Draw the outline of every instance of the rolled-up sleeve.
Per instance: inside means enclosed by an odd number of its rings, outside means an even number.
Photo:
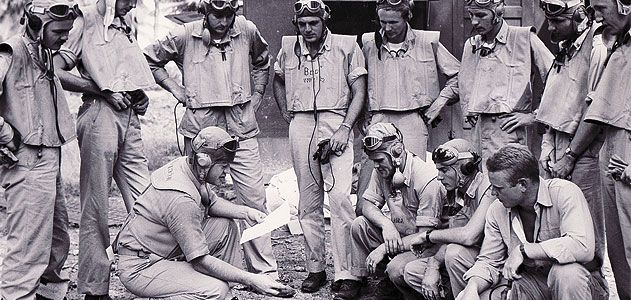
[[[362,196],[364,200],[365,200],[373,204],[379,208],[383,207],[385,203],[385,197],[382,192],[380,188],[379,179],[379,174],[373,169],[371,176],[369,184]]]
[[[441,73],[445,75],[447,79],[444,86],[439,95],[439,98],[443,98],[447,99],[446,103],[452,103],[457,100],[458,94],[458,74],[460,67],[460,62],[439,42],[435,50],[435,54],[438,68],[440,69]]]
[[[11,64],[12,59],[12,55],[7,52],[0,52],[0,95],[2,95],[4,91],[4,80],[7,73]],[[12,127],[8,123],[7,124],[1,116],[0,118],[0,145],[4,145],[8,143],[13,139],[14,133]]]
[[[443,185],[435,178],[428,182],[422,190],[416,191],[419,201],[419,205],[417,210],[416,225],[418,227],[436,227],[440,225],[441,210],[446,198],[446,191]]]
[[[253,66],[252,75],[254,86],[254,90],[258,92],[263,93],[269,80],[270,57],[268,44],[257,29],[254,25],[251,41],[250,53],[252,65]]]
[[[66,63],[67,67],[66,69],[69,70],[73,69],[77,64],[81,56],[82,52],[82,44],[84,24],[84,20],[82,16],[80,16],[73,22],[73,27],[69,33],[67,41],[63,44],[59,51],[59,55],[63,58]]]
[[[286,55],[282,48],[281,48],[277,56],[276,61],[274,64],[274,69],[275,75],[279,76],[280,78],[284,80],[285,78],[285,61]]]
[[[189,262],[194,259],[209,253],[209,249],[202,228],[202,215],[198,205],[191,197],[182,197],[173,202],[167,209],[164,220],[165,224],[177,242],[184,255]]]
[[[362,51],[356,43],[353,52],[349,54],[347,58],[349,66],[348,68],[349,72],[347,76],[347,80],[348,86],[352,86],[356,79],[367,74],[367,71],[365,63],[365,59]]]
[[[148,46],[144,49],[144,53],[155,80],[158,84],[170,77],[164,66],[170,61],[174,61],[180,68],[183,64],[183,56],[186,38],[186,29],[182,24],[174,29],[165,36],[157,40],[152,44]]]
[[[539,243],[548,256],[561,264],[580,262],[587,262],[592,260],[594,255],[595,243],[593,224],[587,203],[580,189],[576,185],[568,184],[561,189],[555,189],[551,197],[558,199],[559,223],[560,237],[544,241]]]
[[[478,277],[488,282],[492,285],[498,283],[500,279],[500,269],[503,265],[507,257],[507,248],[502,238],[497,216],[502,213],[506,213],[502,205],[499,201],[495,201],[491,206],[487,212],[484,231],[484,238],[480,252],[475,263],[472,268],[467,271],[463,276],[466,281],[473,277]]]

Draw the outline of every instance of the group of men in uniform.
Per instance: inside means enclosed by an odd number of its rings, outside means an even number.
[[[413,0],[377,0],[376,11],[381,29],[356,37],[331,33],[326,24],[332,13],[322,0],[299,0],[294,4],[296,36],[284,36],[274,65],[273,92],[283,118],[289,123],[289,141],[300,194],[298,213],[304,235],[307,276],[300,287],[304,293],[316,292],[327,283],[323,206],[325,191],[330,197],[334,276],[331,287],[336,299],[357,299],[371,273],[386,271],[377,291],[379,298],[473,299],[510,293],[513,299],[605,299],[609,293],[601,269],[605,253],[605,237],[620,298],[631,298],[631,218],[631,91],[628,86],[631,18],[631,2],[617,0],[541,0],[552,39],[560,48],[555,57],[530,27],[510,26],[504,19],[504,0],[465,0],[474,35],[465,42],[461,63],[440,42],[440,33],[411,29]],[[138,0],[101,0],[81,9],[71,0],[33,0],[26,5],[23,32],[0,44],[0,162],[0,179],[8,202],[6,227],[8,246],[0,276],[2,299],[63,299],[69,280],[61,271],[69,250],[68,222],[60,174],[60,147],[77,136],[81,154],[78,291],[88,299],[108,299],[111,262],[106,250],[111,243],[107,223],[110,184],[114,178],[130,215],[113,244],[123,285],[139,297],[225,299],[231,282],[242,283],[265,295],[292,297],[294,290],[278,282],[278,268],[268,234],[243,244],[243,258],[238,247],[239,232],[263,220],[267,212],[255,114],[263,99],[272,62],[267,43],[253,23],[237,13],[238,0],[201,0],[198,8],[204,19],[181,25],[143,50],[138,45],[129,13]],[[145,113],[150,102],[144,90],[158,83],[187,108],[178,131],[185,137],[185,155],[149,174],[142,143],[139,117]],[[444,106],[459,102],[472,131],[471,141],[455,138],[432,151],[432,163],[426,161],[428,129]],[[359,127],[365,154],[355,212],[351,203],[354,127]],[[546,126],[539,160],[526,148],[528,132],[538,122]],[[83,93],[76,128],[61,90]],[[218,196],[215,188],[223,184],[227,169],[233,179],[237,197],[232,203]],[[546,85],[539,108],[533,107],[532,65]],[[175,81],[164,67],[172,60],[182,73],[182,83]],[[447,78],[441,89],[439,71]]]

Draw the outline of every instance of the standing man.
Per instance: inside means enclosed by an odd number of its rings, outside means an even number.
[[[481,154],[483,163],[491,155],[504,145],[511,143],[526,145],[526,128],[535,122],[532,104],[532,84],[531,80],[532,64],[536,67],[543,82],[554,58],[534,32],[534,28],[510,26],[504,21],[503,16],[505,7],[504,0],[467,0],[466,3],[475,35],[468,39],[465,43],[459,77],[460,98],[463,113],[474,128],[473,137],[476,152]]]
[[[586,113],[585,120],[603,125],[605,132],[605,140],[601,158],[602,166],[610,164],[610,169],[614,172],[606,172],[602,177],[602,193],[606,219],[605,218],[608,250],[620,299],[631,299],[631,230],[631,179],[631,133],[631,102],[628,78],[631,78],[631,33],[631,2],[624,0],[592,0],[591,4],[595,11],[596,21],[602,22],[616,39],[610,52],[601,78],[595,91],[588,95],[592,103]],[[628,167],[620,166],[620,161]]]
[[[179,131],[185,137],[185,153],[190,155],[191,147],[191,139],[203,128],[210,126],[217,126],[238,137],[240,141],[240,147],[236,152],[234,161],[230,166],[230,173],[233,179],[239,203],[266,213],[267,211],[262,169],[257,137],[259,129],[255,114],[261,102],[269,76],[268,72],[270,61],[267,44],[254,24],[242,16],[237,16],[238,0],[201,0],[199,8],[205,19],[179,26],[167,35],[145,49],[145,54],[157,83],[187,107]],[[244,245],[245,261],[249,272],[264,273],[278,279],[277,264],[272,252],[271,235],[267,234]],[[168,74],[164,67],[170,61],[174,61],[179,67],[182,74],[183,87]],[[240,221],[242,230],[251,226],[246,222]],[[252,69],[250,73],[250,58]]]
[[[368,275],[377,271],[377,265],[383,261],[387,263],[385,271],[387,276],[378,285],[376,299],[392,299],[397,298],[414,299],[419,297],[404,283],[403,272],[406,264],[416,259],[407,242],[408,238],[418,232],[430,231],[440,226],[441,208],[446,199],[446,190],[437,179],[437,171],[434,165],[409,152],[405,147],[402,134],[393,123],[377,123],[370,126],[363,141],[364,150],[375,166],[369,186],[363,196],[362,215],[354,220],[351,228],[352,240],[351,246],[352,266],[352,274],[365,280]],[[360,296],[362,281],[353,281],[338,292],[335,299],[356,299]],[[381,210],[386,204],[390,215],[384,214]],[[387,256],[392,257],[388,261]]]
[[[376,32],[362,34],[362,50],[365,56],[368,73],[368,123],[391,122],[399,128],[405,138],[406,149],[425,160],[427,147],[428,131],[426,122],[432,122],[446,103],[457,99],[457,76],[460,66],[459,61],[439,42],[440,32],[416,30],[412,29],[409,23],[412,17],[413,1],[377,0],[377,14],[382,28]],[[368,184],[372,170],[372,160],[366,160],[361,169],[358,197],[360,198]],[[440,90],[438,70],[447,78],[444,88]]]
[[[604,258],[605,242],[604,216],[599,183],[594,180],[594,175],[599,172],[599,152],[602,146],[601,130],[598,125],[584,122],[583,116],[591,101],[587,96],[589,92],[594,90],[601,73],[605,57],[599,56],[599,48],[593,44],[595,28],[592,27],[582,0],[542,0],[541,5],[547,20],[552,42],[560,45],[552,68],[549,73],[536,119],[548,127],[542,141],[540,163],[548,177],[567,179],[579,186],[588,202],[594,226],[596,241],[596,250],[593,265],[589,268],[596,270],[603,286],[608,286],[600,270]]]
[[[116,182],[128,212],[136,199],[149,183],[149,174],[141,137],[139,116],[145,113],[149,100],[142,90],[154,86],[154,80],[130,27],[131,17],[126,14],[136,6],[136,0],[100,0],[83,10],[72,31],[67,44],[54,59],[62,84],[66,90],[83,93],[83,105],[78,109],[77,128],[81,159],[80,188],[81,213],[79,243],[78,292],[86,295],[87,299],[107,298],[108,294],[111,262],[105,250],[110,244],[108,225],[109,193],[113,177]],[[80,77],[63,70],[70,70],[77,66]]]
[[[351,264],[350,229],[354,214],[350,198],[353,157],[352,143],[353,139],[352,127],[363,107],[366,87],[366,73],[364,57],[353,36],[332,34],[325,25],[330,15],[330,9],[320,0],[298,0],[294,6],[295,15],[294,22],[298,36],[284,36],[275,66],[274,93],[278,106],[289,125],[289,135],[294,169],[297,176],[300,195],[299,208],[299,219],[305,238],[305,251],[308,276],[302,283],[302,290],[306,292],[317,292],[326,282],[325,232],[323,211],[324,191],[328,192],[331,209],[331,230],[335,276],[332,290],[339,290],[342,284],[359,279],[350,273]],[[312,159],[316,153],[317,159]]]
[[[487,175],[481,171],[480,163],[481,159],[470,142],[463,139],[454,139],[443,144],[433,151],[432,158],[438,169],[438,179],[449,192],[449,206],[443,206],[455,209],[461,208],[453,215],[449,217],[448,228],[420,232],[412,236],[410,243],[415,251],[427,248],[435,244],[441,244],[440,248],[434,256],[413,261],[406,265],[404,274],[405,282],[428,299],[438,298],[443,291],[438,287],[441,279],[439,269],[446,268],[451,286],[452,295],[458,295],[466,284],[462,278],[465,272],[472,267],[479,252],[484,235],[485,217],[490,206],[496,198],[491,194],[491,186]]]
[[[587,203],[580,189],[573,183],[559,179],[546,180],[539,177],[538,161],[525,147],[509,145],[502,148],[486,161],[494,196],[498,198],[490,207],[486,217],[483,244],[474,266],[465,273],[466,288],[457,296],[456,300],[489,299],[494,292],[501,295],[501,290],[496,286],[502,276],[513,283],[509,299],[601,299],[592,297],[589,271],[582,264],[592,260],[594,255],[594,238],[593,225]]]
[[[68,221],[65,199],[60,181],[61,146],[75,138],[75,129],[62,88],[53,68],[52,52],[58,50],[67,39],[79,10],[72,0],[35,0],[27,4],[24,10],[26,23],[21,32],[0,44],[0,182],[5,191],[7,206],[6,228],[7,232],[7,249],[3,259],[0,277],[0,299],[33,299],[38,298],[63,299],[67,292],[69,280],[61,272],[69,251],[70,241],[67,229]]]
[[[238,141],[219,127],[206,127],[193,139],[191,153],[186,157],[178,158],[152,173],[150,185],[138,199],[117,239],[118,265],[122,284],[137,297],[160,298],[224,299],[229,291],[228,282],[236,282],[251,286],[258,292],[271,296],[292,296],[294,291],[264,274],[255,274],[244,271],[240,267],[242,258],[238,247],[239,231],[233,219],[241,219],[255,224],[265,219],[265,214],[259,210],[242,205],[234,204],[217,196],[211,189],[222,183],[225,173],[238,148]],[[206,209],[200,211],[200,205]]]

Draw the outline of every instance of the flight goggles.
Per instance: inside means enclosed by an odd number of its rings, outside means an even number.
[[[474,155],[470,152],[460,152],[455,148],[450,146],[446,146],[442,145],[435,149],[432,153],[432,159],[434,163],[438,163],[446,165],[451,165],[455,164],[458,160],[469,159],[473,159]]]
[[[316,0],[299,0],[301,1],[297,1],[294,5],[294,11],[297,16],[298,16],[302,15],[305,9],[312,13],[316,13],[320,12],[324,9],[326,13],[328,8],[322,1]]]
[[[487,7],[493,6],[499,4],[503,2],[503,0],[466,0],[466,5],[470,6],[473,5],[486,8]]]
[[[56,3],[46,8],[42,7],[31,7],[30,12],[33,13],[44,15],[44,14],[48,15],[51,19],[56,20],[60,20],[73,19],[77,17],[79,13],[79,9],[77,3],[71,6],[66,4],[60,3]]]
[[[582,4],[582,0],[576,0],[568,2],[564,2],[559,0],[541,0],[540,5],[541,9],[545,12],[546,16],[552,17],[561,15],[562,14],[572,7]]]
[[[377,5],[381,5],[382,4],[387,3],[393,6],[395,6],[405,2],[408,3],[409,3],[409,0],[378,0],[376,1]]]
[[[218,143],[214,145],[211,145],[204,140],[203,139],[193,140],[193,148],[198,152],[203,149],[208,149],[215,150],[222,149],[226,151],[231,153],[235,153],[238,149],[239,145],[238,139],[234,138],[231,138]]]
[[[381,137],[371,136],[365,136],[363,139],[363,148],[369,151],[374,151],[376,150],[384,143],[398,139],[398,137],[394,135],[390,135],[392,136]]]
[[[230,8],[234,11],[236,11],[239,7],[239,1],[237,0],[204,0],[203,3],[210,6],[213,10],[219,11]]]

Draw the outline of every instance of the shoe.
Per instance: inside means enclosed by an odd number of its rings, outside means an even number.
[[[337,280],[341,282],[340,283],[339,291],[335,295],[334,300],[346,300],[357,299],[361,293],[362,288],[365,282],[363,281],[353,280],[347,279],[345,280]]]
[[[377,285],[375,293],[375,299],[380,300],[386,300],[403,299],[403,295],[397,288],[389,279],[386,273],[386,277],[380,281]]]
[[[310,272],[306,279],[302,282],[301,291],[305,293],[312,293],[316,292],[323,286],[327,283],[326,272],[324,271],[320,271],[322,272],[312,273]]]
[[[113,300],[108,294],[104,295],[89,295],[87,293],[84,297],[84,300]]]
[[[335,281],[331,283],[330,288],[332,292],[338,292],[340,290],[343,280],[335,280]]]

